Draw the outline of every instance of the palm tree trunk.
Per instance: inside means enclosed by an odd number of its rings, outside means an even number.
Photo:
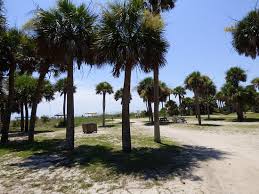
[[[33,140],[34,142],[34,134],[36,119],[37,107],[41,97],[41,90],[43,86],[45,77],[49,69],[49,65],[44,64],[42,65],[41,65],[39,78],[38,79],[36,90],[32,99],[32,103],[31,114],[29,130],[28,136],[28,140],[32,142]]]
[[[63,96],[64,94],[63,105],[63,120],[65,127],[66,125],[66,99],[67,95],[65,91],[64,93]]]
[[[107,93],[103,92],[103,127],[105,127],[105,114],[106,102],[105,104],[106,98],[106,94]]]
[[[151,121],[151,119],[149,109],[148,101],[145,102],[148,116],[149,120],[150,123]]]
[[[73,62],[67,65],[67,119],[66,136],[67,149],[72,150],[74,149],[74,102],[73,85],[74,87],[73,80]]]
[[[11,63],[13,64],[10,64],[9,75],[9,83],[8,88],[9,92],[8,96],[8,100],[5,112],[3,124],[1,140],[1,143],[5,143],[4,144],[8,142],[8,136],[10,124],[12,108],[13,108],[14,94],[14,86],[15,68],[15,63]]]
[[[160,135],[160,131],[159,114],[159,69],[158,65],[154,65],[154,71],[153,69],[154,77],[154,140],[155,142],[159,143],[161,142]]]
[[[21,110],[20,114],[21,118],[20,120],[20,124],[21,132],[25,131],[24,130],[24,106],[22,102],[20,104],[20,112]]]
[[[151,124],[152,123],[153,125],[154,121],[153,116],[152,105],[150,101],[148,101],[148,110]]]
[[[208,102],[207,104],[207,111],[208,119],[210,119],[210,106]]]
[[[127,64],[126,67],[125,71],[124,84],[123,94],[123,98],[122,103],[123,101],[122,108],[122,148],[124,152],[131,152],[131,141],[130,122],[130,113],[129,106],[130,102],[129,98],[130,94],[131,76],[131,64]]]
[[[28,104],[29,103],[25,102],[25,132],[28,132],[29,128],[29,117]]]
[[[243,111],[240,103],[238,101],[236,104],[237,119],[239,122],[243,122],[244,118]]]
[[[195,94],[195,101],[196,109],[196,113],[198,120],[198,124],[201,125],[201,119],[200,110],[200,106],[197,94]]]
[[[179,94],[179,103],[180,115],[182,116],[183,115],[182,111],[182,107],[181,104],[182,104],[181,100],[181,96]]]

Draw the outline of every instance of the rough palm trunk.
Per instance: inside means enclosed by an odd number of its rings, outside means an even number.
[[[148,101],[148,110],[150,121],[153,125],[154,122],[153,116],[152,105],[150,101]]]
[[[28,140],[32,142],[33,140],[34,142],[34,134],[36,119],[37,107],[40,100],[41,94],[41,90],[43,86],[45,77],[49,69],[49,65],[44,65],[46,64],[42,65],[41,66],[40,71],[40,75],[38,79],[36,90],[33,96],[32,103],[31,113],[30,124],[28,136]]]
[[[67,119],[66,136],[67,149],[72,150],[74,149],[74,104],[73,83],[73,63],[69,63],[71,64],[67,65]]]
[[[200,108],[199,100],[197,94],[195,94],[195,101],[196,111],[196,115],[198,119],[198,124],[201,125],[201,121]]]
[[[106,94],[107,93],[103,92],[103,126],[105,126],[105,115],[106,101]]]
[[[236,108],[237,115],[237,119],[239,122],[243,122],[244,118],[242,107],[240,103],[238,102],[237,101]]]
[[[8,136],[10,124],[12,108],[13,108],[14,94],[14,86],[15,68],[15,63],[11,63],[13,64],[10,64],[9,77],[9,81],[8,88],[9,92],[8,96],[8,100],[5,112],[3,124],[1,140],[1,143],[7,143],[8,141]]]
[[[208,102],[207,104],[207,111],[208,119],[210,119],[210,106]]]
[[[64,97],[63,102],[63,118],[64,124],[66,127],[66,99],[67,95],[64,91],[64,95],[63,93]]]
[[[25,105],[25,132],[28,132],[29,130],[29,115],[28,104],[26,101],[24,105]]]
[[[183,113],[182,106],[182,100],[180,94],[179,96],[179,103],[180,115],[183,116],[183,114],[182,111]]]
[[[20,115],[21,119],[20,120],[20,124],[21,132],[25,131],[24,130],[24,106],[22,102],[20,104]]]
[[[130,122],[130,113],[129,109],[130,99],[129,100],[130,93],[131,75],[131,66],[132,65],[128,64],[125,69],[124,85],[123,94],[123,98],[122,103],[123,101],[122,108],[122,148],[124,152],[130,152],[131,150],[131,141]]]
[[[159,115],[159,69],[158,65],[154,65],[154,71],[153,69],[154,77],[154,141],[158,143],[162,142],[161,141],[160,136],[160,132]]]

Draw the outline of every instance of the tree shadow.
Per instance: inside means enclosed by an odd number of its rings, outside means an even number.
[[[207,118],[203,120],[208,121],[223,121],[227,119],[223,118],[211,118],[209,119]]]
[[[104,167],[110,170],[112,174],[123,175],[129,175],[138,176],[146,180],[151,179],[155,180],[162,179],[166,179],[177,176],[194,180],[199,180],[199,177],[192,175],[192,170],[199,166],[199,161],[206,161],[214,159],[219,160],[223,159],[227,153],[210,148],[186,145],[181,146],[162,144],[161,143],[160,148],[147,148],[149,147],[134,148],[131,153],[124,153],[107,146],[101,145],[81,145],[75,148],[75,150],[71,152],[63,151],[63,141],[53,139],[55,140],[48,140],[41,142],[35,142],[35,146],[31,144],[32,148],[25,146],[13,149],[18,150],[30,149],[35,151],[42,150],[42,153],[34,154],[20,162],[11,164],[9,165],[32,169],[39,169],[53,167],[66,167],[70,168],[75,166],[86,167],[91,166],[96,164],[100,164]]]
[[[197,126],[203,126],[207,127],[205,126],[210,127],[218,127],[223,125],[217,124],[204,124],[198,125],[200,124],[194,124]]]
[[[98,126],[98,128],[105,128],[103,129],[108,128],[112,128],[116,126],[115,124],[107,124],[109,125],[102,126]]]
[[[23,137],[28,136],[28,132],[14,131],[10,131],[9,133],[9,137]],[[34,134],[48,133],[55,132],[54,130],[44,130],[40,131],[35,131]]]
[[[177,124],[178,123],[174,123],[169,121],[167,122],[162,122],[158,123],[162,126],[165,126],[173,124]],[[144,122],[144,126],[154,126],[154,123],[150,122]]]
[[[242,122],[259,122],[259,118],[244,118],[244,120]],[[241,122],[237,120],[238,119],[233,119],[232,122]]]

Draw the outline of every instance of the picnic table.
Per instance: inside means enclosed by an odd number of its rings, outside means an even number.
[[[173,123],[187,123],[186,119],[183,117],[173,117],[172,120]]]
[[[170,121],[165,117],[161,117],[160,119],[159,117],[159,121],[162,123],[166,123]]]

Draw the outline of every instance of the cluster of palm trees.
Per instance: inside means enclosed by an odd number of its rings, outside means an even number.
[[[138,68],[146,72],[154,71],[155,135],[155,141],[160,143],[159,120],[159,68],[166,64],[165,56],[168,46],[168,44],[164,37],[164,24],[160,15],[160,11],[174,9],[174,0],[167,1],[139,0],[131,0],[123,2],[117,2],[110,4],[102,10],[101,18],[90,11],[88,7],[84,4],[77,6],[69,0],[58,0],[57,4],[54,8],[47,10],[39,8],[35,11],[34,17],[24,25],[23,31],[15,29],[11,29],[7,28],[3,10],[3,2],[1,0],[0,21],[1,60],[0,82],[5,74],[8,78],[8,93],[6,103],[1,103],[1,121],[3,124],[1,130],[2,134],[1,139],[2,143],[8,143],[8,135],[12,110],[14,103],[14,96],[15,74],[31,74],[36,71],[39,76],[36,84],[36,88],[31,97],[31,116],[28,134],[29,141],[34,141],[34,131],[36,119],[37,107],[40,101],[46,75],[51,72],[55,74],[61,72],[66,72],[67,74],[65,91],[61,91],[67,103],[67,115],[65,119],[66,125],[66,143],[67,149],[72,150],[74,146],[74,77],[73,73],[75,65],[79,68],[84,64],[100,67],[105,64],[110,64],[113,68],[113,74],[116,78],[124,71],[124,82],[122,96],[122,147],[125,152],[131,151],[131,139],[130,132],[129,111],[131,80],[131,73],[134,68]],[[105,94],[112,91],[102,92],[97,91],[97,93],[102,93],[105,99]]]

